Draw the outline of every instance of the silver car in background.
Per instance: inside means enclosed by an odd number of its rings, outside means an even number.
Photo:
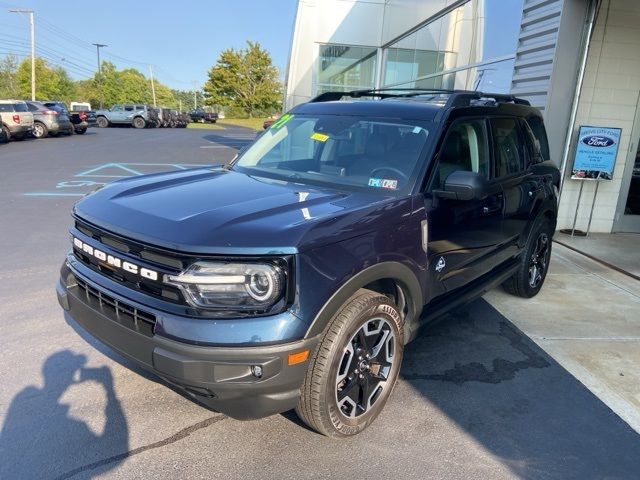
[[[49,107],[40,102],[34,101],[26,101],[29,110],[34,116],[34,125],[32,135],[36,138],[43,138],[49,135],[56,136],[61,133],[71,135],[75,129],[67,113],[62,109],[55,106]]]

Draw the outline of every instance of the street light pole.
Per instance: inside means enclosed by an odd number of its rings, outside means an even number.
[[[97,54],[98,68],[98,72],[101,73],[102,73],[101,67],[100,54],[100,48],[109,46],[105,44],[93,43],[92,45],[96,46]]]
[[[12,9],[8,12],[24,14],[23,13],[29,14],[30,31],[31,53],[31,97],[32,101],[36,101],[35,86],[35,39],[34,16],[34,10],[18,9]]]
[[[151,80],[152,94],[153,98],[154,108],[157,108],[156,97],[156,95],[154,81],[152,66],[150,64],[149,66],[150,76]]]

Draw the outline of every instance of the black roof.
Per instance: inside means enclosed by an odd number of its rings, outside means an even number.
[[[438,121],[445,117],[447,113],[454,109],[483,108],[483,113],[506,113],[524,115],[532,114],[539,115],[539,111],[530,105],[529,101],[510,95],[458,90],[422,89],[380,89],[378,90],[363,90],[348,92],[325,92],[307,103],[296,106],[290,113],[307,114],[322,114],[366,116],[434,121]],[[346,96],[348,100],[340,100]]]

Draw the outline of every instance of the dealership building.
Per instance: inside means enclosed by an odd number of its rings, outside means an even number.
[[[576,228],[593,232],[640,232],[640,101],[640,0],[299,0],[297,10],[286,78],[286,109],[327,91],[345,91],[374,88],[424,88],[467,89],[498,93],[510,93],[526,99],[543,111],[547,128],[551,158],[564,170],[558,228],[571,228],[577,211]],[[614,146],[608,173],[599,176],[600,181],[571,178],[578,145],[588,137],[581,136],[581,127],[598,127],[606,143]]]

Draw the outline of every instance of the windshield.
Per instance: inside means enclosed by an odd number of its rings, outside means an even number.
[[[429,132],[429,122],[352,116],[320,115],[316,116],[286,114],[277,121],[241,155],[233,168],[248,173],[295,181],[314,183],[335,187],[343,186],[360,188],[388,193],[406,190],[410,185],[421,152],[426,144]]]

